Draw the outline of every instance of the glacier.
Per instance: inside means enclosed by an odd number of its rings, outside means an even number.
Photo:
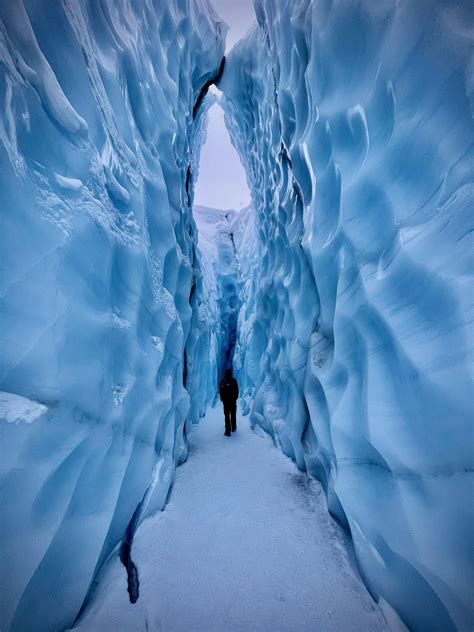
[[[109,0],[7,0],[0,4],[0,96],[1,297],[0,426],[1,567],[0,627],[5,630],[57,630],[70,628],[90,595],[105,560],[118,548],[128,568],[130,598],[137,599],[139,589],[130,549],[133,532],[144,517],[164,506],[176,466],[186,458],[188,429],[214,397],[218,362],[214,328],[214,305],[207,295],[195,247],[196,229],[191,211],[193,186],[206,109],[201,107],[207,88],[222,67],[226,27],[206,0],[133,2]]]
[[[301,469],[323,481],[330,511],[352,534],[360,571],[373,595],[397,611],[410,630],[471,630],[473,625],[473,418],[472,374],[473,262],[473,171],[474,167],[472,34],[474,13],[469,2],[379,2],[254,0],[258,24],[229,54],[220,84],[227,124],[248,176],[255,211],[237,220],[237,256],[249,263],[242,267],[242,302],[236,358],[253,425],[261,425]]]
[[[132,604],[140,597],[140,569],[134,563],[133,538],[145,519],[165,508],[177,467],[188,457],[188,433],[216,400],[218,380],[225,366],[234,365],[242,395],[239,407],[262,436],[261,427],[302,472],[322,482],[330,514],[350,533],[361,577],[389,620],[399,618],[413,631],[468,631],[474,627],[473,472],[473,335],[474,69],[472,54],[474,15],[469,1],[254,0],[256,24],[224,59],[226,27],[208,0],[5,0],[0,3],[0,441],[0,629],[18,631],[65,630],[81,624],[103,578],[120,557]],[[209,110],[217,101],[207,90],[216,83],[229,132],[245,169],[253,203],[239,212],[194,206],[194,190]],[[209,446],[213,444],[212,428],[204,427]]]

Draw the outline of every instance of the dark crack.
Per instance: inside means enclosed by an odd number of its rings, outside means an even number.
[[[222,76],[224,70],[225,62],[225,56],[223,56],[219,67],[217,72],[215,76],[207,81],[206,82],[201,89],[193,108],[193,119],[195,119],[198,111],[211,85],[218,84]]]

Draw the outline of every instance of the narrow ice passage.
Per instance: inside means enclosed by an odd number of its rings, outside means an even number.
[[[353,569],[345,537],[327,513],[324,495],[319,484],[297,470],[293,463],[274,447],[268,436],[260,430],[252,431],[247,417],[238,416],[238,431],[230,440],[223,436],[222,412],[219,406],[210,410],[190,435],[189,459],[178,471],[166,509],[142,523],[134,538],[134,559],[139,570],[141,595],[135,606],[128,602],[124,569],[116,557],[105,570],[91,609],[76,629],[85,632],[96,630],[156,630],[177,631],[268,630],[381,631],[387,629],[383,616]]]
[[[0,629],[4,632],[63,632],[86,623],[90,632],[131,630],[210,629],[314,629],[318,632],[383,629],[383,615],[395,612],[411,632],[474,632],[474,429],[473,425],[474,203],[474,15],[472,0],[60,0],[0,0],[0,580]],[[223,370],[232,360],[241,395],[240,412],[266,436],[251,433],[241,418],[238,436],[225,443],[221,413],[209,413]],[[138,604],[129,605],[122,555],[135,588],[134,565],[140,579]],[[352,549],[366,590],[349,562]],[[214,152],[205,153],[215,131]]]

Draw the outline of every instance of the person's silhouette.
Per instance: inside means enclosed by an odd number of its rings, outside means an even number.
[[[225,419],[225,436],[231,436],[231,432],[236,431],[236,416],[237,400],[239,393],[238,385],[236,380],[232,374],[232,369],[228,368],[225,372],[224,376],[221,380],[219,390],[220,398],[223,404]]]

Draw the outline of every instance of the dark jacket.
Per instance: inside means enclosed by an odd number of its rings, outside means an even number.
[[[233,377],[228,378],[224,377],[220,383],[219,391],[221,400],[225,406],[233,406],[238,398],[239,392],[238,385],[236,379]]]

